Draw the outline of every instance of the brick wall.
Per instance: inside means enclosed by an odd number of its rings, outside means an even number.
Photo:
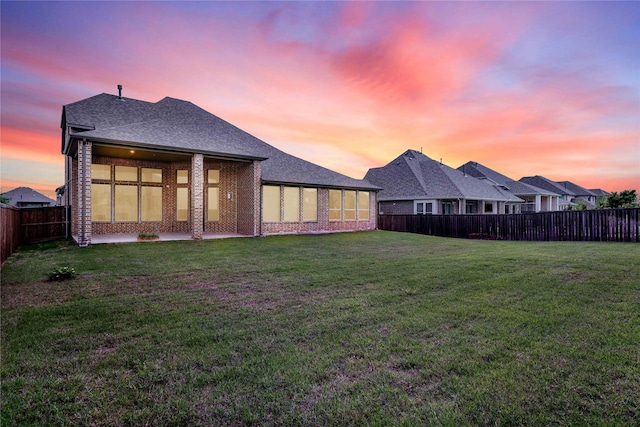
[[[306,233],[376,229],[376,200],[374,192],[370,192],[369,220],[349,221],[329,221],[329,190],[322,188],[318,189],[318,220],[311,222],[295,222],[261,223],[261,213],[260,162],[236,162],[203,158],[194,161],[162,162],[95,156],[91,156],[91,163],[118,166],[132,166],[140,168],[162,169],[162,184],[139,183],[130,185],[145,186],[162,185],[162,220],[146,222],[90,222],[89,232],[95,235],[101,234],[154,232],[209,233],[237,233],[247,235],[290,233]],[[189,187],[190,209],[189,221],[178,221],[176,201],[178,187]],[[218,221],[208,221],[207,215],[208,191],[210,187],[219,187],[219,202],[220,216]],[[72,163],[71,172],[71,185],[78,190],[73,192],[74,213],[79,211],[81,189],[78,170],[81,161],[77,156]],[[211,169],[220,170],[220,183],[212,184],[207,183],[207,172]],[[177,170],[188,170],[189,184],[176,184]],[[77,237],[80,233],[80,218],[79,213],[72,219],[72,234]],[[91,179],[86,182],[85,194],[90,218],[90,199]],[[201,182],[202,194],[193,196],[193,187],[194,179]],[[200,213],[194,211],[194,200],[202,206]],[[115,193],[112,186],[112,210],[115,202]],[[95,181],[106,183],[110,181]]]
[[[315,233],[345,231],[372,230],[376,228],[377,222],[375,192],[370,192],[369,205],[369,220],[343,221],[329,221],[329,190],[321,187],[318,191],[318,204],[317,221],[283,222],[262,222],[262,234],[299,233]],[[302,213],[302,202],[301,200],[300,212]],[[283,204],[281,199],[281,210]]]
[[[260,161],[255,161],[251,163],[242,163],[237,165],[237,195],[236,199],[237,215],[237,232],[246,235],[259,235],[260,207]]]

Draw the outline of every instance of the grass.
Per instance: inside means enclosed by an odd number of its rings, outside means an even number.
[[[2,266],[1,301],[2,350],[1,425],[329,425],[637,425],[640,421],[640,245],[615,243],[471,241],[378,231],[357,233],[141,244],[103,245],[79,248],[64,242],[22,247]],[[59,266],[75,267],[77,278],[61,282],[47,282],[47,273]]]

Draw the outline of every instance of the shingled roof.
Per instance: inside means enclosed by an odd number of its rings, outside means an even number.
[[[207,156],[241,160],[261,160],[262,182],[285,183],[332,187],[377,190],[378,188],[363,180],[357,180],[288,154],[274,147],[188,101],[167,97],[155,103],[120,97],[104,93],[64,106],[61,125],[63,129],[69,128],[70,137],[81,138],[101,143],[186,153],[201,153]],[[62,153],[68,155],[70,148],[63,139]]]
[[[560,195],[576,196],[577,194],[572,190],[565,186],[561,185],[558,183],[542,176],[536,175],[537,176],[523,177],[519,180],[521,182],[551,191],[552,191]]]
[[[492,169],[477,162],[469,161],[456,169],[479,179],[486,179],[503,186],[512,194],[525,196],[530,195],[536,195],[557,196],[557,193],[522,182],[514,180]]]
[[[487,200],[511,202],[522,202],[523,200],[507,192],[495,185],[485,182],[438,162],[415,150],[407,150],[407,151],[383,167],[369,169],[364,179],[384,189],[378,193],[378,201],[436,199],[466,199]]]
[[[18,187],[14,189],[1,194],[3,196],[10,200],[9,205],[14,206],[36,206],[34,205],[43,206],[56,206],[56,201],[51,199],[36,191],[28,187]]]

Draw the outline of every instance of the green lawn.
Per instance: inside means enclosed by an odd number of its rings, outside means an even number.
[[[78,248],[66,242],[20,248],[2,267],[1,300],[1,425],[395,425],[638,425],[640,417],[640,244],[613,243],[476,241],[378,231],[372,232],[180,242],[151,242]],[[64,282],[46,282],[48,272],[59,266],[75,267],[78,277]]]

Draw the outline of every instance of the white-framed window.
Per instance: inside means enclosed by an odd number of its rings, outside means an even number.
[[[419,215],[428,214],[434,214],[433,210],[434,202],[432,201],[416,201],[414,205],[414,213]]]

